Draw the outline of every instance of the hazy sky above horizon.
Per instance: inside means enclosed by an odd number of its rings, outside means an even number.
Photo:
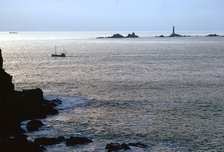
[[[186,31],[224,31],[224,0],[0,0],[0,31],[77,31],[108,31],[106,30],[115,31],[142,31],[146,30],[149,31],[159,31],[170,30],[174,24],[179,30]]]

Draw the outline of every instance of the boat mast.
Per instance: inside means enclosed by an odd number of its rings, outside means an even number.
[[[55,55],[56,53],[56,44],[55,46]]]

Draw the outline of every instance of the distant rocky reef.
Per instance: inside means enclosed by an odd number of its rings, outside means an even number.
[[[181,35],[176,33],[175,30],[175,26],[173,26],[173,30],[171,34],[169,36],[159,35],[161,36],[156,36],[154,37],[160,38],[173,37],[192,37],[189,35]],[[224,37],[224,36],[219,35],[215,34],[208,34],[210,35],[206,35],[206,37]],[[196,37],[198,37],[197,35]]]
[[[139,38],[139,36],[137,35],[135,35],[134,31],[131,35],[130,33],[125,37],[128,38]]]
[[[220,35],[214,34],[210,34],[205,37],[222,37]]]
[[[138,34],[137,36],[134,32],[132,33],[130,33],[126,36],[124,36],[118,33],[116,34],[111,35],[113,36],[103,37],[97,37],[97,39],[111,38],[139,38]]]

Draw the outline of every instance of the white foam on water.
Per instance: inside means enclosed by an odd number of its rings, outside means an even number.
[[[55,136],[57,133],[57,129],[54,129],[58,127],[57,121],[61,122],[62,123],[67,122],[72,116],[72,112],[75,107],[85,104],[87,101],[88,100],[78,97],[67,96],[53,95],[46,95],[43,97],[47,100],[53,100],[58,99],[62,101],[62,103],[55,107],[55,108],[59,110],[59,114],[55,115],[49,116],[48,115],[46,119],[40,119],[44,124],[44,126],[42,127],[37,131],[29,133],[26,128],[26,124],[27,124],[29,120],[25,121],[24,120],[21,124],[21,127],[27,132],[26,134],[32,138],[32,139],[38,137],[45,135],[50,136]]]
[[[69,96],[52,95],[46,95],[43,97],[47,100],[51,100],[58,99],[62,101],[63,102],[56,107],[56,108],[63,111],[66,111],[79,105],[84,104],[88,101],[87,100],[79,97]],[[60,115],[60,110],[59,113]]]

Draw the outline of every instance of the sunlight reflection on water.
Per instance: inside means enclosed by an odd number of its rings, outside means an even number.
[[[223,38],[213,38],[191,37],[193,38],[164,39],[148,38],[117,40],[97,40],[93,39],[83,40],[38,40],[2,41],[0,46],[3,48],[4,66],[7,72],[13,75],[13,80],[18,90],[33,87],[39,87],[43,89],[45,94],[52,98],[56,97],[63,100],[63,104],[57,108],[63,109],[58,116],[52,116],[42,121],[46,124],[42,130],[31,135],[35,137],[46,136],[59,136],[82,135],[93,139],[95,141],[87,146],[69,147],[65,147],[64,144],[48,147],[53,151],[104,151],[105,145],[110,142],[142,142],[149,146],[147,150],[156,151],[224,151],[223,145],[224,137],[223,133],[224,119],[224,96],[223,92],[224,88],[224,43]],[[66,47],[68,57],[64,58],[50,58],[55,44]]]

